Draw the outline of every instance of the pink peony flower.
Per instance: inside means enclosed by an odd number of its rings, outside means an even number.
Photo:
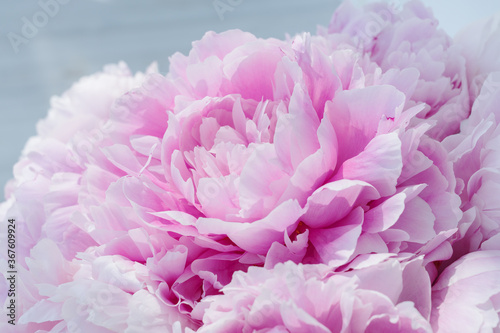
[[[500,226],[499,217],[500,205],[496,199],[500,193],[500,179],[499,175],[500,167],[498,163],[500,154],[498,143],[500,139],[500,115],[498,111],[500,106],[499,87],[495,87],[495,80],[500,77],[500,72],[494,72],[485,81],[482,89],[473,106],[471,116],[461,124],[462,130],[459,134],[446,138],[444,143],[450,152],[449,157],[454,163],[454,168],[459,184],[457,191],[462,199],[462,209],[465,213],[459,227],[459,240],[454,244],[456,257],[480,248],[483,243],[496,235],[500,234]]]
[[[189,98],[169,115],[169,125],[163,138],[161,158],[167,181],[200,212],[194,225],[201,234],[212,234],[225,242],[228,238],[248,254],[266,256],[266,265],[271,267],[277,262],[288,260],[329,263],[340,266],[359,253],[408,251],[429,253],[438,248],[437,257],[445,258],[451,254],[443,241],[454,232],[460,215],[458,197],[453,193],[454,178],[444,150],[439,143],[425,134],[431,125],[423,124],[408,128],[408,123],[424,106],[406,108],[405,94],[387,84],[405,77],[401,72],[381,73],[377,66],[351,48],[332,44],[322,37],[297,36],[290,45],[281,42],[253,40],[223,56],[219,54],[208,57],[203,45],[235,44],[234,31],[218,36],[207,35],[186,58],[177,56],[173,58],[169,79],[175,80],[177,86],[192,94],[201,86],[219,87],[217,97],[208,96],[201,100]],[[262,68],[258,76],[245,75],[245,89],[241,89],[240,78],[255,67]],[[211,84],[206,83],[207,77],[222,77]],[[209,59],[218,65],[199,67]],[[267,86],[261,83],[263,77],[272,78]],[[427,212],[419,216],[410,212],[415,209]],[[205,67],[211,71],[211,75],[200,74]],[[202,78],[189,78],[189,73],[196,73]],[[393,211],[393,216],[385,215],[384,210]],[[245,41],[245,35],[238,38],[238,42]],[[411,228],[419,223],[420,229]]]
[[[78,198],[85,166],[76,164],[71,158],[69,142],[79,142],[76,150],[82,153],[93,147],[91,142],[102,139],[106,130],[102,125],[109,117],[110,107],[119,96],[137,86],[144,80],[145,74],[132,75],[124,63],[115,66],[107,66],[103,72],[82,79],[63,95],[52,99],[48,117],[38,123],[38,136],[30,139],[26,145],[21,159],[14,167],[14,179],[6,187],[6,201],[0,205],[0,216],[5,219],[14,218],[16,222],[16,249],[18,277],[17,307],[16,312],[17,318],[45,297],[37,290],[34,279],[40,271],[30,271],[27,263],[32,257],[29,253],[41,242],[47,240],[57,244],[59,253],[69,261],[78,253],[96,244],[85,230],[78,228],[70,219],[73,214],[81,210],[80,203]],[[43,322],[39,325],[17,325],[17,330],[33,331],[54,326],[53,322]],[[50,280],[55,285],[69,281],[69,277],[58,279],[53,277],[54,272],[47,272],[50,276]],[[7,267],[6,250],[1,259],[3,268]],[[7,244],[5,230],[1,230],[2,244]],[[9,324],[1,329],[7,332],[13,328]],[[54,267],[59,267],[56,258],[48,258],[54,260]],[[2,288],[2,296],[6,294]],[[1,325],[6,324],[3,320]]]
[[[496,13],[490,17],[480,20],[469,25],[458,34],[455,39],[457,44],[461,46],[461,52],[466,60],[466,68],[467,76],[469,83],[469,93],[471,100],[475,100],[480,93],[484,82],[490,74],[500,70],[500,64],[497,56],[500,39],[500,14]],[[498,80],[495,80],[496,85],[488,89],[492,93],[492,88],[498,87]]]
[[[474,102],[470,117],[462,122],[460,133],[449,137],[443,141],[444,145],[449,152],[449,158],[453,163],[458,185],[456,191],[461,197],[464,216],[459,226],[459,239],[454,245],[454,259],[480,248],[499,249],[497,243],[500,236],[500,204],[497,199],[500,195],[500,166],[499,162],[500,152],[498,143],[500,139],[500,84],[500,66],[493,50],[499,48],[498,37],[500,30],[497,16],[489,19],[478,22],[460,34],[457,40],[462,47],[467,60],[467,73],[471,83],[470,95]]]
[[[174,54],[167,76],[159,75],[153,65],[146,73],[132,76],[123,63],[80,82],[54,102],[48,118],[39,124],[39,135],[30,141],[15,169],[15,180],[6,188],[7,201],[0,206],[1,217],[14,217],[19,225],[18,252],[20,267],[19,328],[29,331],[136,332],[185,331],[233,325],[252,328],[254,315],[276,314],[257,325],[259,329],[298,330],[302,327],[338,331],[429,331],[430,286],[437,276],[439,264],[452,256],[451,236],[477,232],[486,240],[487,225],[468,227],[468,221],[484,194],[459,191],[464,183],[474,184],[470,169],[464,175],[458,168],[464,150],[452,151],[454,139],[470,134],[464,129],[455,138],[460,121],[469,115],[467,78],[462,57],[425,8],[413,1],[400,12],[391,11],[381,30],[366,40],[357,31],[388,6],[374,5],[358,10],[345,4],[332,20],[328,31],[315,36],[305,33],[287,40],[261,39],[236,29],[219,34],[210,32],[194,44],[189,55]],[[478,106],[466,122],[475,128],[487,107]],[[287,285],[286,277],[289,273],[299,278],[294,286]],[[281,291],[278,298],[267,294],[263,286]],[[332,299],[323,300],[322,290],[330,291]],[[413,35],[415,25],[425,28]]]
[[[156,283],[155,278],[149,271],[158,271],[158,266],[149,262],[145,264],[131,261],[119,255],[98,255],[89,251],[80,254],[78,258],[71,261],[65,260],[54,242],[45,238],[31,250],[31,257],[26,260],[30,274],[23,274],[28,278],[22,281],[29,287],[36,286],[38,293],[45,297],[25,311],[17,324],[28,331],[45,330],[52,332],[136,332],[140,331],[161,332],[170,331],[173,323],[179,321],[186,327],[195,327],[187,317],[181,315],[175,307],[167,305],[154,295],[151,288]],[[176,269],[174,260],[170,262],[172,271]]]
[[[325,265],[297,265],[291,262],[276,265],[272,270],[254,267],[249,268],[247,273],[239,272],[235,273],[231,282],[222,289],[223,294],[206,298],[198,305],[203,308],[208,306],[203,316],[204,326],[197,332],[367,332],[432,332],[428,319],[430,308],[430,281],[420,259],[402,263],[387,256],[373,255],[358,261],[348,272],[334,273],[331,268]],[[415,293],[416,286],[422,289]]]
[[[500,251],[478,251],[464,256],[445,269],[432,289],[432,326],[435,332],[497,332],[500,325]]]
[[[458,132],[460,121],[469,116],[470,108],[468,96],[468,82],[466,74],[465,60],[460,49],[445,32],[438,28],[438,22],[433,16],[431,10],[425,7],[421,1],[414,0],[403,3],[373,2],[360,9],[346,0],[336,11],[328,28],[328,34],[346,34],[351,37],[352,42],[380,66],[383,71],[389,74],[399,70],[403,72],[405,79],[398,81],[396,86],[406,92],[407,104],[426,103],[425,107],[412,122],[417,123],[419,119],[429,119],[434,126],[428,131],[428,135],[441,141],[444,137]]]

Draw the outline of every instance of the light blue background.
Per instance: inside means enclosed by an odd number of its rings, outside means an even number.
[[[241,3],[225,13],[222,21],[210,0],[66,0],[68,4],[60,5],[59,12],[46,23],[26,45],[20,45],[19,52],[15,53],[7,37],[9,31],[20,35],[24,17],[32,21],[34,15],[41,10],[37,0],[1,1],[0,6],[0,188],[11,178],[13,166],[18,159],[25,143],[30,136],[35,135],[35,126],[38,120],[46,116],[51,96],[61,93],[80,77],[98,71],[106,64],[125,60],[133,71],[144,70],[152,61],[158,61],[162,73],[166,72],[168,67],[168,57],[177,51],[187,53],[193,40],[201,38],[206,30],[222,31],[233,28],[249,31],[260,37],[272,37],[283,38],[286,33],[294,34],[303,31],[316,31],[317,24],[327,25],[333,12],[340,3],[336,0],[221,0],[225,2]],[[500,1],[484,0],[477,1],[426,0],[433,8],[443,27],[452,34],[469,22],[500,9]]]

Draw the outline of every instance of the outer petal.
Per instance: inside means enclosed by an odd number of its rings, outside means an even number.
[[[432,325],[435,330],[441,332],[475,332],[486,331],[495,332],[500,324],[500,251],[479,251],[466,255],[445,269],[432,289],[433,293]]]

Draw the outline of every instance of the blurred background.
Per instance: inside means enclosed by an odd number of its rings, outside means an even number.
[[[29,137],[36,134],[35,127],[38,120],[46,116],[51,96],[61,94],[82,76],[101,70],[104,65],[124,60],[133,71],[142,71],[154,61],[158,61],[161,73],[168,71],[168,57],[177,52],[188,53],[192,41],[200,39],[207,30],[219,32],[234,28],[249,31],[259,37],[269,37],[284,38],[286,33],[293,34],[303,31],[315,32],[317,25],[327,25],[340,0],[26,0],[10,1],[2,0],[0,7],[0,181],[1,188],[12,176],[12,169]],[[500,1],[482,0],[425,0],[448,33],[453,36],[461,27],[482,17],[500,10]]]

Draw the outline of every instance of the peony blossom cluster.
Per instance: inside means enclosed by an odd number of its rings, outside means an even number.
[[[421,2],[413,0],[400,7],[381,2],[359,7],[345,1],[334,14],[330,24],[314,34],[304,33],[284,40],[260,38],[238,30],[205,34],[187,55],[173,54],[167,75],[161,75],[154,64],[146,72],[133,75],[124,63],[106,67],[103,72],[82,79],[60,97],[53,98],[48,116],[38,124],[38,135],[29,140],[5,190],[6,201],[0,205],[0,217],[16,220],[17,285],[15,326],[5,320],[0,323],[1,332],[126,332],[497,332],[500,325],[500,83],[500,24],[497,17],[477,24],[453,40],[438,27],[438,22]],[[0,303],[8,306],[7,253],[1,253]],[[8,233],[1,229],[2,244],[7,244]]]

